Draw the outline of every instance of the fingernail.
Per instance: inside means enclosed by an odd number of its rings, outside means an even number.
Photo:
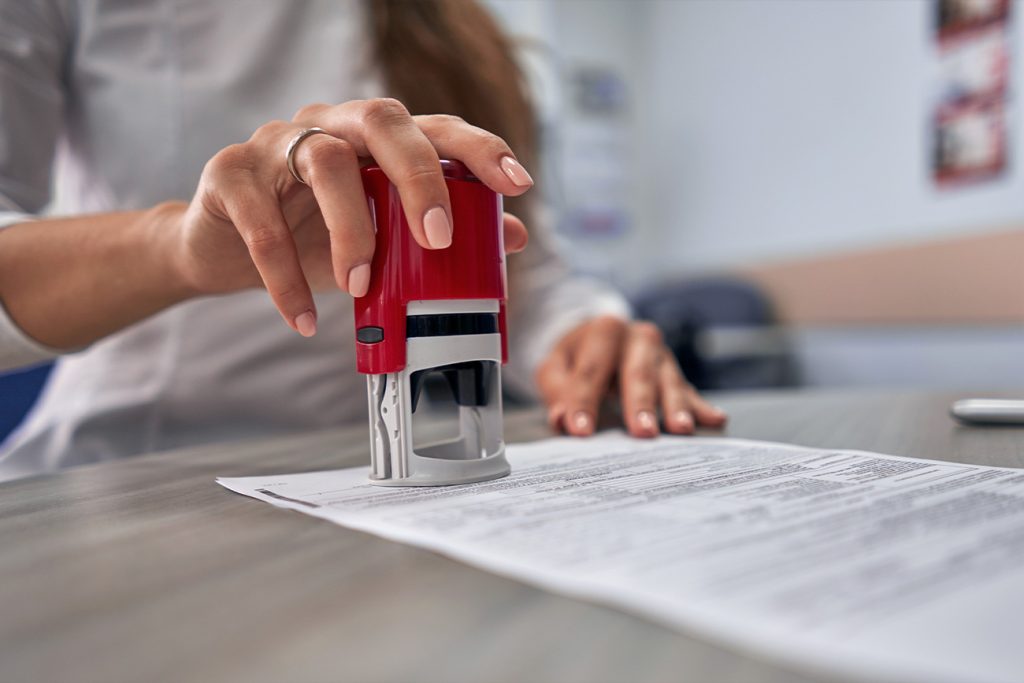
[[[317,332],[316,319],[315,314],[311,311],[306,311],[295,318],[295,326],[299,333],[304,337],[312,337]]]
[[[579,432],[583,434],[588,434],[592,432],[593,428],[593,423],[589,414],[583,411],[579,411],[573,415],[573,427]]]
[[[681,429],[688,430],[693,429],[694,425],[692,416],[687,411],[679,411],[674,414],[674,420],[678,428]]]
[[[429,245],[435,249],[442,249],[450,246],[452,239],[452,230],[446,211],[441,207],[434,207],[427,211],[424,216],[423,223],[426,236]]]
[[[716,406],[711,406],[711,411],[714,416],[721,418],[726,416],[726,412],[722,409]]]
[[[350,269],[348,277],[348,291],[350,295],[356,298],[365,296],[368,291],[371,273],[370,264],[365,263],[355,266]]]
[[[523,166],[515,159],[509,156],[505,156],[500,161],[500,166],[503,171],[512,182],[519,187],[528,187],[534,184],[533,179]]]
[[[644,410],[637,413],[637,422],[643,431],[650,433],[655,432],[657,429],[656,419],[653,412]]]

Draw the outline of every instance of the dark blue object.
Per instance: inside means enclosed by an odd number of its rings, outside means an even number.
[[[52,369],[52,363],[23,370],[6,373],[0,373],[0,444],[17,427],[38,397]]]

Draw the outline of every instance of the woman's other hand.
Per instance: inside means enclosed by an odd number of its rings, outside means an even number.
[[[411,116],[400,102],[390,99],[375,99],[334,105],[310,105],[300,110],[291,122],[273,121],[259,128],[248,141],[224,148],[206,164],[194,198],[182,214],[182,236],[177,253],[178,270],[197,295],[221,293],[263,285],[286,322],[304,337],[316,333],[316,312],[311,290],[333,285],[357,298],[366,294],[375,239],[359,167],[372,158],[397,187],[413,237],[425,249],[445,249],[451,242],[451,207],[439,159],[459,159],[489,188],[504,195],[520,195],[532,187],[532,180],[503,140],[452,115]],[[521,221],[505,214],[505,246],[510,253],[524,248],[528,237]],[[294,152],[295,169],[306,185],[295,179],[286,166],[286,147],[302,130],[319,126],[329,134],[313,134],[300,141]]]
[[[728,417],[723,411],[705,401],[685,379],[671,351],[664,343],[658,327],[649,322],[631,322],[612,317],[599,317],[579,325],[560,340],[536,373],[536,380],[548,409],[548,419],[553,429],[584,437],[595,432],[600,405],[606,396],[617,389],[626,427],[631,435],[650,438],[660,432],[658,415],[660,411],[664,428],[671,433],[692,434],[698,425],[716,428],[724,425]]]

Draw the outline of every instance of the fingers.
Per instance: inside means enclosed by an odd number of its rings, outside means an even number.
[[[236,193],[223,198],[225,210],[241,236],[272,300],[286,322],[295,330],[307,338],[316,334],[316,311],[311,291],[301,266],[294,240],[275,197],[254,188],[247,192]]]
[[[446,248],[452,241],[451,207],[438,153],[461,159],[488,185],[504,194],[521,194],[533,182],[501,139],[453,117],[425,117],[433,141],[397,100],[375,99],[330,107],[315,105],[302,109],[292,123],[276,121],[259,128],[248,142],[225,149],[215,157],[211,182],[217,203],[242,237],[255,266],[281,314],[292,327],[308,337],[316,332],[316,314],[309,286],[300,264],[298,249],[285,218],[282,204],[296,184],[281,161],[281,151],[305,125],[319,125],[333,135],[313,135],[301,140],[293,154],[299,176],[310,186],[330,235],[332,272],[338,287],[357,297],[367,294],[375,238],[359,172],[359,157],[373,157],[397,188],[414,238],[425,248]],[[523,249],[527,240],[525,227],[519,220],[508,215],[503,226],[509,254]]]
[[[565,426],[568,433],[578,436],[587,436],[595,431],[600,404],[609,389],[611,380],[618,366],[626,327],[623,321],[615,318],[608,317],[596,319],[586,326],[587,333],[581,337],[571,357],[571,369],[564,392],[565,398]]]
[[[512,254],[520,252],[526,248],[528,240],[528,233],[526,227],[518,217],[506,212],[503,216],[503,241],[506,254]]]
[[[659,371],[662,364],[665,351],[661,333],[653,323],[641,322],[629,326],[626,338],[619,375],[623,417],[628,430],[632,435],[640,437],[653,437],[659,433],[657,414],[660,380]]]
[[[385,98],[350,102],[335,106],[318,104],[305,107],[296,114],[292,122],[305,126],[317,125],[349,143],[357,156],[373,158],[398,190],[410,229],[417,242],[425,248],[441,249],[450,245],[452,238],[451,206],[440,163],[440,157],[462,160],[478,178],[496,192],[513,196],[525,193],[533,184],[533,180],[501,138],[453,116],[439,115],[412,117],[402,104],[396,100]],[[521,242],[514,239],[519,234],[513,234],[509,240],[510,252],[517,251]]]
[[[368,292],[370,278],[370,267],[375,245],[375,235],[362,184],[358,157],[352,145],[346,141],[327,135],[314,135],[302,141],[295,153],[295,164],[300,175],[312,189],[330,236],[332,269],[337,286],[355,297],[362,297]]]
[[[707,402],[686,380],[670,350],[665,346],[659,329],[650,322],[637,322],[630,326],[620,372],[620,391],[624,418],[628,431],[635,436],[652,437],[659,433],[657,411],[660,406],[666,430],[679,434],[693,434],[697,425],[716,428],[723,426],[727,418],[723,411]]]
[[[659,433],[658,409],[663,413],[665,429],[675,434],[693,434],[697,425],[718,428],[725,424],[727,417],[723,411],[707,402],[685,379],[671,351],[665,344],[658,328],[650,322],[627,323],[607,316],[585,323],[563,338],[539,369],[535,379],[548,408],[548,421],[553,430],[563,429],[571,435],[584,436],[593,433],[601,401],[609,389],[611,378],[617,373],[624,421],[629,433],[638,437],[653,437]]]
[[[669,432],[684,434],[692,434],[697,425],[715,428],[721,428],[727,420],[725,412],[708,402],[687,382],[674,358],[666,358],[659,369],[661,402],[665,425]]]
[[[690,410],[699,425],[715,428],[723,427],[729,418],[724,411],[708,402],[695,391],[691,386],[690,391],[689,402]]]
[[[533,184],[533,180],[503,139],[487,131],[470,125],[458,117],[445,115],[411,116],[399,101],[386,98],[351,102],[336,106],[311,105],[300,110],[292,121],[304,125],[317,125],[350,142],[359,156],[372,156],[399,190],[411,230],[419,243],[427,248],[443,248],[451,242],[450,205],[439,162],[440,157],[462,160],[478,178],[496,192],[511,196],[523,195]]]
[[[371,261],[375,244],[374,230],[366,201],[359,169],[359,159],[351,144],[329,135],[318,134],[305,137],[295,149],[293,158],[298,174],[312,190],[330,237],[332,270],[337,287],[357,297],[365,295],[369,286]],[[299,185],[280,161],[283,151],[302,127],[293,123],[274,121],[259,128],[242,148],[251,159],[251,176],[264,186],[262,195],[275,197],[274,215],[281,216],[280,203],[286,195],[285,189]],[[297,249],[290,230],[285,231],[269,242],[265,250],[278,249],[280,253],[263,255],[264,268],[253,258],[262,276],[271,261],[284,263],[293,258],[298,262]],[[303,276],[303,287],[289,281],[285,283],[296,296],[310,288]],[[309,316],[301,317],[303,334],[315,329],[315,313],[311,325]],[[273,297],[275,288],[265,275],[264,282]],[[248,204],[237,211],[252,211],[252,206]],[[268,271],[267,276],[274,277],[273,271]]]
[[[550,428],[554,431],[559,431],[563,430],[566,411],[565,393],[570,381],[570,346],[573,335],[559,343],[538,370],[535,379],[544,402],[548,409],[547,420]]]
[[[315,105],[301,109],[293,121],[307,125],[317,125],[351,144],[357,156],[372,156],[398,190],[410,229],[417,242],[424,248],[439,249],[449,247],[452,237],[450,202],[437,151],[402,104],[396,100],[386,98],[351,102],[333,107]]]
[[[661,404],[664,423],[667,431],[679,434],[692,434],[696,428],[691,408],[691,397],[697,395],[683,376],[674,358],[665,358],[658,368]]]
[[[532,178],[503,139],[485,130],[469,124],[459,117],[444,115],[415,116],[416,122],[442,158],[458,159],[467,165],[474,175],[496,192],[511,196],[522,195],[534,185]]]

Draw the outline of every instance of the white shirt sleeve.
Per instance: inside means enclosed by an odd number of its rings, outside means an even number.
[[[541,225],[530,231],[530,244],[522,254],[510,256],[509,327],[509,362],[503,370],[503,384],[517,394],[536,399],[538,392],[533,379],[535,371],[561,337],[586,320],[607,314],[629,320],[631,313],[630,306],[624,297],[608,284],[596,279],[574,274],[559,254],[554,237],[543,228],[550,223],[550,216],[538,211]]]
[[[21,2],[17,0],[0,0],[0,230],[10,225],[30,220],[49,203],[53,159],[58,138],[63,126],[64,104],[63,76],[68,28],[66,18],[57,7],[47,2]],[[0,371],[41,362],[54,357],[59,352],[39,344],[27,336],[9,316],[0,299]]]
[[[60,351],[41,345],[24,333],[7,313],[1,302],[0,304],[0,372],[32,365],[48,361],[59,355]]]

